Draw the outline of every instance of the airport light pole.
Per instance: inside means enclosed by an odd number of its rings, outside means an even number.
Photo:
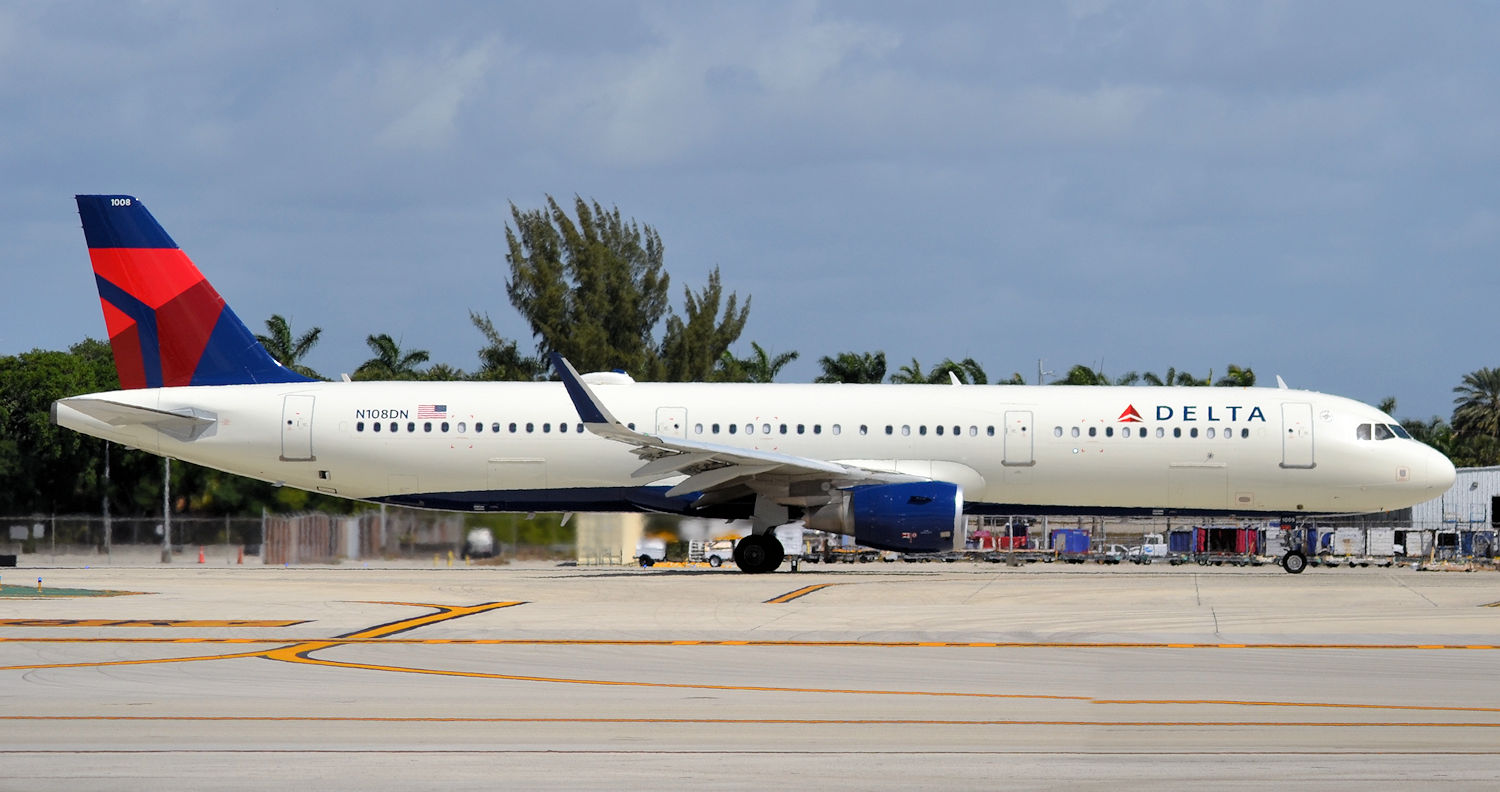
[[[161,563],[171,563],[171,545],[170,541],[171,531],[170,500],[170,457],[164,457],[163,504],[164,519],[163,524],[163,539]]]
[[[104,536],[104,545],[106,553],[107,562],[112,562],[112,535],[109,499],[110,465],[110,443],[106,440],[103,445],[104,454],[102,500],[102,512]]]

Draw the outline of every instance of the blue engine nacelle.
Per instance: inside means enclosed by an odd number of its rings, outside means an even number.
[[[935,552],[954,549],[956,536],[962,536],[962,489],[956,484],[938,481],[859,486],[846,491],[845,498],[820,510],[806,521],[807,527],[831,532],[853,535],[857,543],[872,548],[902,552]]]

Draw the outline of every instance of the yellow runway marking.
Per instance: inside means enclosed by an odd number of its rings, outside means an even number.
[[[829,647],[1142,648],[1148,649],[1257,648],[1346,650],[1351,649],[1496,649],[1495,645],[1274,644],[1017,642],[710,641],[659,640],[483,639],[409,639],[388,637],[410,630],[466,616],[523,604],[515,600],[464,606],[411,603],[382,603],[435,609],[433,613],[387,623],[329,639],[221,638],[75,638],[0,638],[0,642],[101,643],[279,643],[275,648],[217,655],[28,665],[0,667],[0,671],[106,667],[256,658],[308,665],[436,676],[561,684],[668,689],[955,698],[994,700],[1031,700],[1068,701],[1121,706],[1142,705],[1229,706],[1484,713],[1500,713],[1500,707],[1477,707],[1320,702],[1212,700],[1208,699],[1112,700],[1086,696],[927,690],[884,690],[564,678],[382,665],[313,658],[315,652],[350,644],[646,646],[795,646]],[[1101,721],[976,721],[995,724],[1120,725],[1168,725],[1159,722]],[[1188,721],[1177,725],[1255,725],[1259,722]],[[1348,726],[1425,725],[1402,723],[1352,723]],[[1490,723],[1460,724],[1433,723],[1437,726],[1497,726]],[[729,721],[722,722],[796,723],[792,720]],[[674,722],[627,719],[621,722]],[[1298,725],[1285,722],[1267,722],[1263,725]],[[534,719],[519,719],[514,722],[545,722]],[[1304,725],[1339,725],[1319,722]]]
[[[231,722],[398,723],[557,724],[680,724],[886,726],[926,725],[971,727],[976,726],[1209,727],[1333,727],[1356,728],[1420,727],[1429,728],[1500,728],[1500,723],[1483,722],[1335,721],[1209,721],[1048,720],[996,719],[974,720],[939,719],[746,718],[548,717],[296,716],[211,716],[74,715],[70,716],[7,716],[5,720],[20,721]]]
[[[765,604],[782,604],[805,596],[822,589],[837,584],[829,583],[824,583],[806,586],[765,601]]]
[[[300,620],[115,620],[93,619],[0,619],[0,627],[156,627],[179,628],[287,627],[307,623]]]

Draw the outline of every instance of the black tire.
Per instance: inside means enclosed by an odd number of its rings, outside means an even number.
[[[1291,574],[1299,574],[1304,571],[1307,565],[1307,558],[1302,552],[1294,550],[1286,553],[1281,560],[1281,565],[1285,571]]]
[[[655,561],[648,555],[642,554],[638,560],[640,567],[652,567]]]
[[[752,574],[759,574],[773,571],[781,563],[780,544],[774,536],[760,535],[752,535],[744,538],[736,546],[736,562],[741,571]]]
[[[709,558],[709,565],[714,568],[719,568],[722,564],[722,559],[719,555],[714,555]]]

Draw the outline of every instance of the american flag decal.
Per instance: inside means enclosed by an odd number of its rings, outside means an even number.
[[[445,404],[420,404],[417,409],[417,419],[446,419],[447,407]]]

